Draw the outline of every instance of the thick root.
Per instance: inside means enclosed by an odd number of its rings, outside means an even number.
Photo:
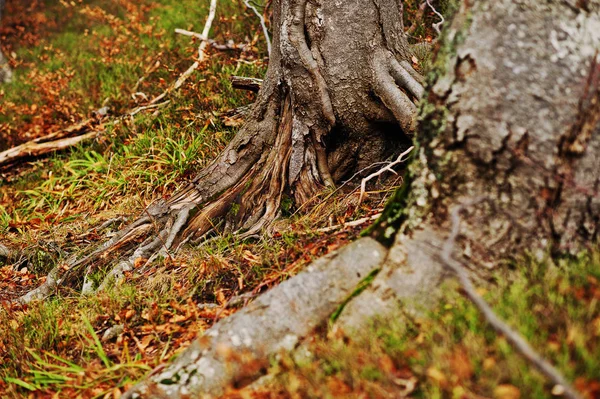
[[[253,381],[264,373],[270,357],[283,350],[291,350],[305,337],[321,324],[348,298],[363,279],[378,269],[385,258],[387,250],[373,239],[364,238],[349,245],[337,253],[325,257],[313,263],[309,268],[292,279],[284,282],[230,317],[218,323],[197,340],[170,366],[154,375],[125,394],[123,398],[160,398],[209,397],[221,395],[228,386],[242,386]]]

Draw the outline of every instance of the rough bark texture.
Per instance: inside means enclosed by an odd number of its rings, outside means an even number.
[[[407,297],[428,298],[433,291],[432,281],[444,274],[438,254],[448,233],[450,211],[456,205],[476,201],[465,213],[454,256],[483,278],[487,270],[527,253],[542,257],[550,253],[575,253],[597,243],[600,226],[600,69],[600,2],[589,2],[586,9],[574,7],[565,2],[507,1],[464,2],[436,56],[437,73],[422,109],[418,140],[420,146],[419,159],[412,165],[413,177],[410,193],[397,201],[403,206],[389,207],[374,232],[383,241],[394,240],[388,260],[370,288],[348,305],[341,319],[345,327],[360,327],[371,315],[386,315],[393,303]],[[414,269],[415,286],[406,291],[406,277],[401,270]],[[422,248],[416,258],[414,248]]]
[[[0,49],[0,83],[9,83],[12,79],[12,71],[9,66],[8,61]],[[5,4],[5,0],[0,0],[0,23],[3,13]]]
[[[84,294],[95,291],[87,276],[107,263],[105,254],[119,250],[124,260],[112,268],[103,286],[132,267],[136,259],[154,259],[178,248],[186,241],[199,239],[225,219],[224,229],[246,237],[264,231],[277,216],[284,193],[299,205],[311,200],[326,186],[330,186],[358,170],[390,157],[408,147],[415,126],[417,102],[423,94],[420,75],[409,65],[410,54],[402,23],[402,3],[396,0],[347,1],[340,3],[332,1],[280,0],[273,3],[273,44],[267,75],[246,123],[220,156],[198,174],[191,184],[173,195],[170,199],[153,204],[135,221],[90,255],[71,263],[67,271],[59,270],[53,280],[59,285],[72,281],[85,270]],[[42,298],[49,289],[43,286],[21,298],[21,302]]]
[[[547,250],[575,253],[598,240],[600,225],[600,65],[600,6],[598,1],[585,2],[586,7],[575,8],[567,2],[507,1],[484,2],[462,12],[469,13],[470,21],[456,20],[454,38],[449,34],[448,41],[460,42],[459,35],[465,38],[447,58],[447,74],[433,85],[428,100],[435,111],[426,115],[423,127],[430,132],[422,141],[422,149],[427,162],[419,177],[427,188],[427,205],[432,212],[430,222],[441,226],[451,205],[467,199],[483,198],[482,202],[464,219],[462,249],[467,260],[481,266],[492,267],[498,260],[528,251],[543,253]],[[444,106],[445,122],[436,133],[433,122]]]
[[[411,189],[405,196],[400,193],[373,230],[374,235],[390,245],[390,249],[364,250],[379,254],[366,264],[358,257],[362,250],[353,247],[342,250],[338,256],[352,259],[347,263],[327,260],[318,262],[334,280],[344,285],[351,266],[362,268],[361,277],[370,270],[382,269],[369,288],[346,305],[338,323],[347,330],[364,327],[369,317],[386,315],[395,309],[396,301],[429,300],[444,276],[444,263],[439,257],[448,232],[448,215],[451,207],[477,199],[465,215],[455,257],[473,266],[473,271],[479,272],[525,252],[545,253],[549,250],[575,252],[597,242],[600,222],[600,170],[598,162],[600,151],[600,71],[598,53],[600,46],[600,7],[598,1],[580,2],[576,6],[567,1],[555,2],[488,0],[473,4],[465,0],[437,54],[437,73],[423,108],[418,140],[420,146],[418,161],[413,163]],[[288,347],[281,344],[288,324],[300,320],[295,317],[289,319],[286,310],[296,304],[302,304],[305,318],[317,307],[316,317],[325,320],[328,315],[323,304],[340,301],[339,289],[329,290],[329,278],[311,279],[308,270],[272,291],[249,308],[216,325],[187,352],[176,365],[154,376],[127,395],[135,397],[183,397],[187,392],[213,394],[242,377],[251,380],[252,376],[239,374],[241,361],[231,367],[233,372],[213,360],[219,358],[216,339],[226,343],[220,353],[230,354],[243,345],[248,352],[260,358]],[[310,319],[294,336],[294,342],[318,324],[317,319]],[[186,378],[168,387],[161,378],[182,372]],[[387,105],[396,95],[381,88],[375,90]],[[260,345],[244,344],[242,339],[231,340],[240,334],[255,339],[260,336]],[[218,370],[219,374],[207,379],[190,376],[192,369],[206,377],[207,370]],[[336,121],[347,119],[359,123],[361,118],[354,114],[343,116],[336,114]],[[280,296],[287,292],[285,309],[268,313],[280,306]],[[324,73],[323,79],[339,79]],[[385,56],[374,59],[385,63]],[[335,84],[344,86],[345,78]],[[359,281],[354,278],[346,288]],[[353,245],[366,245],[362,240]]]

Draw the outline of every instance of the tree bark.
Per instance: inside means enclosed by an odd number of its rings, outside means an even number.
[[[331,1],[281,0],[273,2],[273,44],[267,74],[248,120],[219,157],[197,175],[193,182],[167,200],[154,203],[135,221],[91,254],[70,264],[67,270],[57,270],[56,284],[65,284],[107,265],[104,254],[118,250],[124,260],[111,267],[104,285],[132,267],[136,259],[154,259],[178,248],[187,241],[199,239],[224,219],[225,230],[247,237],[265,230],[276,217],[284,194],[300,205],[312,200],[324,187],[333,185],[367,166],[390,157],[409,147],[416,122],[416,103],[423,95],[422,77],[411,67],[409,47],[403,30],[401,2],[396,0],[348,1],[341,4]],[[42,297],[49,287],[41,287],[19,299],[24,303]],[[89,294],[96,289],[86,277],[82,291]]]
[[[410,190],[399,192],[371,231],[372,235],[389,247],[371,265],[372,270],[380,270],[370,287],[346,305],[337,324],[346,329],[363,328],[371,316],[384,316],[395,310],[398,299],[409,303],[434,300],[435,289],[447,274],[441,252],[449,232],[449,213],[454,208],[468,203],[453,255],[475,274],[484,275],[487,270],[528,252],[541,256],[547,253],[574,253],[597,243],[600,224],[600,58],[600,4],[596,1],[573,4],[569,1],[540,3],[536,1],[483,0],[474,4],[465,0],[438,48],[427,100],[422,106],[420,127],[417,134],[418,156],[411,166]],[[243,347],[260,359],[284,348],[279,327],[287,323],[286,310],[275,312],[267,319],[256,307],[234,315],[212,328],[176,365],[154,375],[128,393],[125,397],[185,397],[190,392],[207,396],[218,394],[237,381],[241,374],[220,372],[208,378],[194,378],[195,373],[205,373],[205,363],[214,371],[214,346],[200,350],[201,342],[216,344],[217,337],[236,333],[242,320],[249,336],[261,335],[260,345]],[[291,279],[287,284],[303,281],[309,288],[296,299],[309,308],[340,297],[328,294],[329,279],[308,284],[307,271]],[[260,306],[271,309],[287,289],[287,285],[273,289],[271,296],[258,299]],[[354,262],[318,263],[330,271],[342,272]],[[306,326],[314,326],[328,318],[326,311],[307,322]],[[231,354],[239,345],[232,343],[220,348],[222,354]],[[309,328],[293,336],[298,338],[310,332]],[[236,361],[223,355],[219,362]],[[395,96],[382,94],[385,103]],[[173,374],[186,378],[173,382]],[[219,381],[217,389],[211,381]]]
[[[598,244],[600,227],[600,107],[600,1],[588,2],[586,8],[573,7],[567,2],[540,4],[534,0],[515,3],[506,1],[483,1],[471,6],[465,0],[436,55],[436,75],[421,110],[421,122],[418,136],[419,158],[412,166],[411,191],[389,207],[372,233],[382,241],[392,243],[392,256],[367,292],[349,305],[345,316],[349,325],[360,325],[369,315],[386,314],[389,303],[405,295],[403,283],[406,276],[399,267],[429,270],[427,282],[444,271],[431,265],[443,263],[438,254],[450,228],[450,213],[453,208],[467,203],[453,256],[468,267],[473,274],[485,278],[489,270],[526,254],[537,256],[574,254]],[[435,254],[428,263],[407,261],[413,246],[426,246]]]

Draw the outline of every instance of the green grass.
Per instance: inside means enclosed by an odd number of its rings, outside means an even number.
[[[79,293],[62,288],[51,299],[25,307],[0,309],[0,391],[16,399],[31,393],[38,395],[101,397],[115,387],[123,391],[151,368],[175,356],[200,332],[234,310],[198,311],[197,304],[219,304],[240,293],[261,292],[292,275],[313,259],[352,239],[352,233],[322,235],[310,229],[324,225],[330,216],[336,224],[364,210],[349,211],[349,199],[337,191],[323,193],[323,202],[292,217],[281,236],[244,242],[230,236],[215,236],[203,247],[187,249],[173,259],[158,260],[142,276],[128,275],[122,283],[92,297],[80,298]],[[218,41],[257,39],[259,53],[244,56],[216,53],[158,113],[140,113],[130,120],[108,124],[97,138],[64,152],[33,161],[0,182],[0,236],[30,260],[22,278],[40,277],[69,257],[95,245],[106,233],[93,231],[100,222],[119,214],[136,215],[150,202],[175,191],[218,154],[237,130],[223,126],[219,113],[253,101],[253,96],[230,87],[231,74],[259,77],[265,73],[264,46],[255,17],[234,0],[221,2],[212,34]],[[106,102],[116,114],[135,105],[131,97],[134,85],[144,77],[137,90],[151,96],[159,93],[193,62],[198,44],[172,32],[176,27],[201,32],[208,3],[169,0],[136,2],[132,10],[126,10],[124,0],[93,0],[70,8],[47,0],[43,12],[50,16],[61,15],[56,26],[48,25],[38,44],[8,43],[23,63],[17,69],[16,82],[0,89],[0,127],[10,126],[9,132],[34,131],[36,126],[51,130],[82,119]],[[348,338],[334,335],[320,339],[311,347],[316,359],[286,359],[274,366],[279,372],[279,391],[323,397],[395,394],[415,383],[410,395],[423,398],[458,398],[471,392],[488,397],[498,396],[498,385],[517,386],[523,398],[546,398],[552,388],[483,322],[477,310],[449,284],[442,304],[415,319],[400,313],[395,321],[377,321],[364,333]],[[514,270],[498,272],[485,295],[496,311],[527,338],[583,390],[600,381],[600,319],[598,309],[600,262],[598,253],[554,264],[525,260],[514,266]],[[122,324],[125,331],[107,342],[100,338],[111,326]],[[66,252],[55,251],[55,242]]]
[[[252,102],[252,95],[232,88],[228,77],[234,73],[250,76],[262,76],[266,66],[261,62],[238,62],[227,54],[216,53],[195,75],[170,104],[155,115],[139,113],[133,120],[114,125],[109,124],[96,140],[82,144],[69,152],[53,155],[47,160],[37,161],[26,175],[0,183],[12,199],[0,205],[0,231],[6,233],[10,223],[77,214],[93,213],[114,208],[115,201],[122,203],[124,209],[139,208],[185,182],[186,178],[216,156],[236,130],[222,126],[218,113]],[[159,93],[193,62],[198,47],[190,38],[172,33],[176,27],[201,31],[207,11],[207,4],[188,1],[143,2],[134,7],[135,13],[126,13],[122,2],[105,0],[91,2],[73,9],[58,5],[47,6],[46,12],[65,12],[71,17],[55,32],[48,32],[38,46],[25,46],[16,50],[18,59],[23,60],[25,66],[17,69],[17,81],[3,89],[4,112],[0,112],[0,123],[7,127],[6,137],[13,136],[39,121],[36,115],[40,113],[56,127],[69,124],[68,118],[80,119],[104,104],[108,104],[116,114],[135,105],[130,96],[133,87],[141,77],[145,79],[137,89],[150,97]],[[235,2],[220,2],[218,13],[222,20],[214,25],[212,35],[220,40],[243,41],[256,22]],[[160,66],[149,70],[157,62]]]
[[[308,360],[286,359],[274,367],[280,372],[278,385],[273,388],[293,397],[336,397],[346,390],[353,393],[347,397],[385,397],[383,393],[393,394],[410,381],[415,383],[411,398],[459,398],[464,396],[501,397],[506,390],[518,390],[522,398],[552,398],[552,386],[499,336],[488,326],[472,303],[459,293],[455,284],[446,284],[442,303],[417,317],[401,313],[395,319],[376,320],[368,330],[342,337],[334,335],[319,340],[308,348],[315,356]],[[600,392],[600,311],[598,304],[600,289],[600,251],[574,258],[562,260],[556,264],[525,259],[515,265],[513,270],[497,271],[494,281],[482,290],[486,299],[500,316],[516,329],[581,391],[595,398]]]

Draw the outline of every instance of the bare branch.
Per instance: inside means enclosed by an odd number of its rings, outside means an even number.
[[[364,178],[361,182],[361,189],[359,198],[357,206],[361,203],[365,193],[366,187],[366,183],[372,179],[388,171],[394,174],[397,174],[392,168],[397,165],[406,160],[404,157],[410,153],[414,148],[414,146],[412,146],[399,155],[396,160],[392,162],[387,164],[382,168],[376,172],[375,172]]]
[[[201,42],[198,49],[198,59],[184,72],[183,72],[175,82],[161,94],[150,101],[150,105],[158,103],[171,92],[180,88],[185,82],[200,65],[205,60],[206,54],[205,52],[207,44],[207,40],[216,12],[217,0],[211,0],[208,16],[202,33],[199,35],[193,32],[181,30],[181,29],[176,30],[177,33],[186,34],[200,38]]]
[[[177,28],[175,29],[175,33],[181,34],[186,36],[193,37],[197,38],[201,40],[206,40],[208,39],[204,36],[196,32],[186,30]]]
[[[341,224],[331,226],[323,228],[316,229],[317,232],[326,233],[342,228],[351,227],[355,227],[365,223],[379,218],[383,213],[377,213],[369,217],[365,217]]]
[[[262,85],[263,81],[262,79],[253,78],[237,76],[231,76],[230,80],[233,88],[247,90],[255,92],[259,91]]]
[[[498,333],[503,335],[512,346],[516,350],[531,364],[550,380],[554,384],[560,387],[564,390],[563,396],[569,399],[583,399],[576,390],[575,390],[559,371],[546,360],[534,349],[529,344],[518,332],[514,330],[499,318],[493,310],[477,292],[460,262],[453,259],[452,254],[455,247],[456,240],[460,231],[460,212],[467,207],[474,205],[482,201],[484,198],[479,198],[455,207],[451,213],[451,219],[452,223],[451,232],[442,249],[441,257],[446,266],[452,270],[458,278],[462,288],[469,298],[480,311],[486,320],[494,329]]]
[[[38,156],[52,152],[58,151],[75,145],[82,141],[93,137],[97,135],[98,131],[94,130],[79,136],[63,138],[47,142],[39,143],[32,141],[23,144],[9,149],[0,153],[0,165],[11,163],[19,159],[32,156]]]
[[[432,25],[432,26],[439,36],[441,33],[441,28],[440,30],[441,25],[445,22],[443,15],[438,12],[433,6],[430,2],[430,0],[426,0],[427,4],[436,15],[440,18],[439,22]]]
[[[270,56],[271,52],[271,42],[265,20],[263,15],[259,12],[255,6],[251,1],[252,0],[244,0],[244,4],[254,12],[254,13],[259,19],[267,45],[268,53]]]

